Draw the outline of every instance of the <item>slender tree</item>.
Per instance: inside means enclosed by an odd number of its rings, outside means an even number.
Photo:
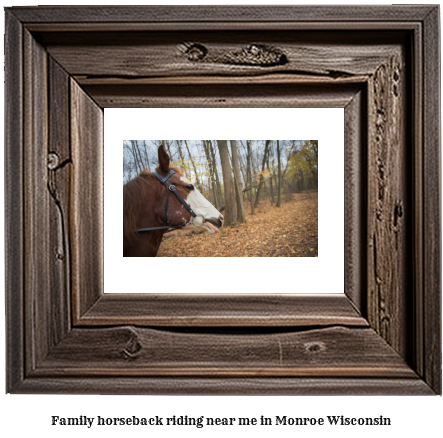
[[[134,170],[133,163],[128,155],[127,151],[126,153],[123,153],[123,184],[125,184],[130,180],[133,178],[133,172]],[[129,150],[127,146],[128,145],[124,145],[124,150],[128,151]]]
[[[228,225],[233,225],[237,223],[236,204],[234,194],[234,188],[232,176],[232,170],[230,165],[229,154],[227,143],[227,140],[217,140],[217,143],[219,151],[222,168],[224,188],[225,200],[225,223]]]
[[[184,140],[185,145],[193,167],[194,172],[196,176],[196,180],[197,188],[201,191],[202,189],[195,163],[195,162],[192,156],[191,156],[189,148],[186,140]]]
[[[249,177],[248,176],[247,165],[244,164],[244,156],[247,161],[247,149],[243,141],[240,140],[239,142],[242,148],[238,148],[239,153],[239,157],[243,179],[244,180],[246,186]],[[243,156],[242,154],[243,151]]]
[[[265,168],[266,168],[267,155],[268,153],[269,145],[271,142],[270,140],[266,140],[265,147],[262,164],[262,169],[260,173],[260,179],[256,195],[254,207],[257,208],[258,206],[260,194],[263,184]]]
[[[272,173],[272,169],[270,165],[270,152],[268,155],[268,159],[267,163],[270,174],[271,175],[270,180],[270,187],[271,201],[271,205],[275,204],[274,203],[274,192],[273,188]]]
[[[253,196],[252,183],[253,185],[252,176],[252,156],[250,140],[247,140],[247,165],[249,181],[249,186],[250,188],[249,193],[249,197],[251,209],[251,215],[255,215],[253,200]]]
[[[177,146],[179,154],[182,164],[183,167],[185,162],[184,157],[183,155],[181,146],[182,140],[176,140],[175,142]]]
[[[278,167],[277,186],[277,202],[276,207],[280,207],[281,205],[281,154],[280,149],[279,140],[277,140],[277,159]]]
[[[258,153],[259,149],[258,148],[254,149],[256,150],[252,149],[251,156],[251,160],[252,170],[254,178],[254,179],[257,177],[255,176],[259,174],[258,163],[257,165],[258,159]]]
[[[145,139],[144,141],[143,139],[144,153],[146,162],[148,171],[151,171],[150,163],[148,154],[148,150]]]
[[[219,200],[222,200],[223,198],[220,181],[219,174],[218,176],[217,163],[216,156],[214,150],[211,139],[210,141],[209,139],[208,143],[211,154],[215,179],[216,180],[216,184],[218,195]]]
[[[202,140],[203,145],[208,165],[211,184],[213,194],[214,204],[219,211],[220,207],[220,202],[217,195],[217,192],[215,176],[211,156],[209,149],[208,142],[207,140]]]
[[[139,154],[137,142],[136,140],[131,140],[131,144],[132,148],[131,150],[133,155],[134,162],[137,174],[138,173],[139,173],[143,170],[143,166],[141,160],[141,158]]]
[[[243,223],[246,222],[246,218],[244,205],[243,200],[243,188],[241,180],[237,147],[236,140],[230,140],[231,147],[232,153],[232,160],[234,172],[234,182],[236,191],[237,207],[237,218],[239,223]]]

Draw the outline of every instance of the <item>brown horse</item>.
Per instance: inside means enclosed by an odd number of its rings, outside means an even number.
[[[164,179],[172,170],[176,171],[167,181],[174,186],[176,190],[183,199],[199,217],[206,219],[193,222],[191,214],[175,194],[168,192],[168,188],[152,173],[144,170],[135,178],[123,186],[123,242],[124,246],[123,253],[124,257],[153,257],[157,255],[163,236],[169,227],[182,227],[192,225],[200,225],[210,234],[217,232],[222,225],[223,217],[212,205],[192,184],[184,175],[180,168],[170,166],[170,158],[162,144],[158,149],[159,166],[155,170]],[[160,229],[145,231],[137,231],[144,228],[155,228],[160,226]]]

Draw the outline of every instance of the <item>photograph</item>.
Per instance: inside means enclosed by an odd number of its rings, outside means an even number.
[[[318,140],[124,140],[123,145],[123,252],[126,257],[318,257]]]

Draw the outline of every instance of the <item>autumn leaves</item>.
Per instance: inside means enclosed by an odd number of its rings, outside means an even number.
[[[175,232],[165,238],[158,253],[158,257],[183,257],[188,256],[201,257],[318,257],[318,208],[317,191],[298,194],[293,194],[291,200],[283,203],[280,209],[272,208],[268,202],[261,205],[254,216],[247,214],[247,222],[236,226],[224,228],[220,233],[209,238],[203,234],[197,235],[180,231]]]

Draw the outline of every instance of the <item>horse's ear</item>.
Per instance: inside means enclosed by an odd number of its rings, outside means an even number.
[[[170,168],[170,158],[165,149],[164,148],[163,144],[159,146],[158,151],[158,159],[159,165],[162,171],[167,172],[169,172]]]

